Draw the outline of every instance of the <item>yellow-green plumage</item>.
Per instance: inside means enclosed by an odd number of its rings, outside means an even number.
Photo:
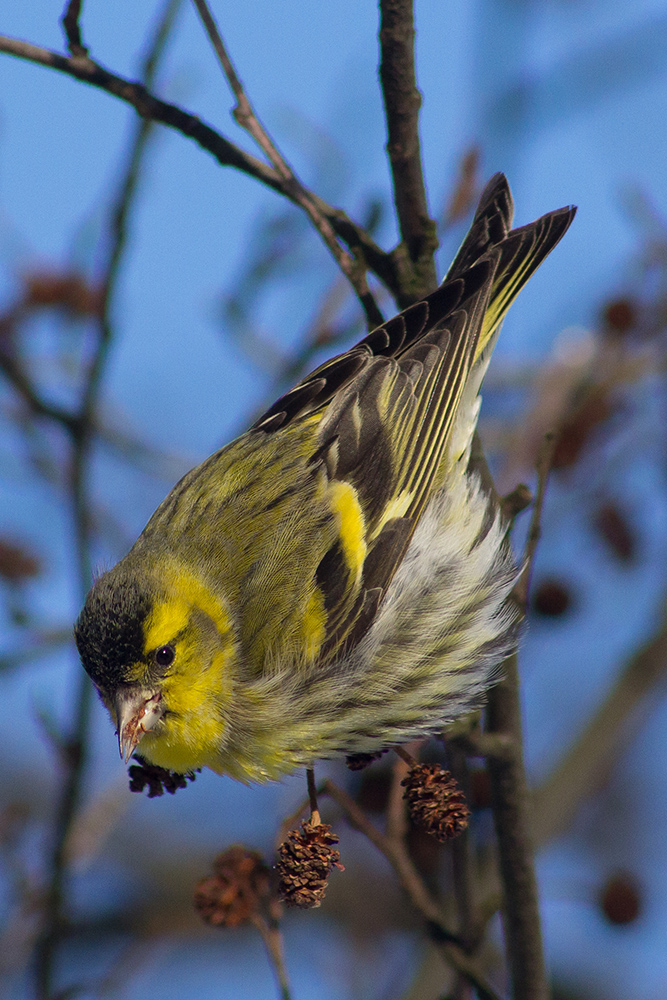
[[[512,202],[504,176],[496,175],[485,190],[468,236],[441,287],[320,368],[279,400],[250,430],[188,474],[165,499],[128,555],[93,586],[75,631],[82,659],[119,727],[122,748],[177,772],[203,766],[246,780],[274,779],[320,757],[372,751],[432,732],[477,704],[515,641],[517,614],[507,599],[516,573],[498,510],[466,467],[479,407],[479,387],[504,314],[523,284],[568,228],[575,210],[562,209],[510,234]]]

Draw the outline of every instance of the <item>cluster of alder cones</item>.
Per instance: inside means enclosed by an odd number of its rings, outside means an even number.
[[[241,846],[230,847],[214,861],[213,874],[200,881],[195,892],[195,907],[205,921],[216,926],[236,926],[253,920],[257,914],[275,914],[276,900],[282,900],[289,906],[307,908],[319,906],[325,894],[328,878],[333,868],[343,869],[337,848],[338,838],[332,831],[330,825],[319,822],[319,816],[315,813],[310,820],[302,821],[300,829],[290,831],[279,848],[275,872],[277,879],[258,854]],[[450,773],[436,764],[414,764],[403,781],[404,793],[413,823],[442,842],[458,835],[468,826],[470,814],[464,795]]]

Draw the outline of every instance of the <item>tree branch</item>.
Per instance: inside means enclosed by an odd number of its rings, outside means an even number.
[[[511,735],[515,751],[506,758],[488,757],[487,766],[490,777],[492,808],[498,846],[498,860],[504,894],[503,910],[506,951],[513,989],[512,1000],[547,1000],[548,992],[541,933],[537,884],[535,874],[528,813],[528,791],[522,755],[521,724],[517,656],[505,660],[503,680],[489,692],[487,711],[487,732]]]
[[[106,92],[132,106],[141,117],[163,124],[190,138],[212,155],[223,166],[232,167],[259,181],[305,210],[297,191],[287,186],[275,169],[237,146],[196,116],[173,104],[156,97],[143,83],[132,81],[111,72],[85,55],[69,57],[22,40],[0,35],[0,51],[58,71]],[[342,210],[332,207],[302,186],[313,213],[319,213],[334,232],[351,248],[352,252],[362,256],[366,264],[394,295],[398,296],[397,269],[393,255],[386,253]],[[373,305],[367,300],[363,305],[370,323],[382,322],[381,314],[373,312]],[[360,260],[356,266],[363,268]]]
[[[538,483],[525,548],[521,573],[514,590],[515,596],[524,611],[526,609],[532,569],[534,559],[541,534],[540,524],[544,500],[556,442],[556,434],[550,431],[544,437],[537,459],[536,467]]]
[[[422,166],[418,125],[421,96],[416,83],[414,56],[414,41],[415,33],[412,0],[380,0],[380,78],[384,101],[388,138],[387,148],[393,180],[394,200],[404,253],[403,280],[401,290],[401,306],[422,297],[438,285],[433,256],[438,244],[436,225],[429,215]]]
[[[447,926],[439,906],[430,894],[413,864],[401,840],[387,837],[370,822],[363,811],[345,791],[328,779],[320,787],[320,792],[329,796],[341,807],[351,824],[366,836],[391,864],[412,903],[436,932],[434,938],[455,970],[466,978],[476,989],[481,1000],[498,1000],[497,995],[477,968],[473,960],[456,941]]]
[[[66,39],[69,52],[73,56],[87,56],[88,50],[83,41],[79,21],[83,4],[83,0],[69,0],[61,19],[61,23]]]
[[[504,679],[489,692],[486,733],[503,737],[507,745],[507,753],[503,756],[489,756],[486,763],[490,778],[492,807],[498,846],[498,860],[504,894],[503,909],[506,948],[513,990],[513,1000],[548,1000],[548,987],[541,931],[538,894],[528,809],[529,796],[523,759],[521,711],[519,690],[518,661],[516,654],[505,662]],[[547,436],[538,460],[538,487],[523,560],[523,571],[515,589],[515,597],[523,609],[526,605],[530,572],[540,534],[540,519],[554,443],[553,436]]]
[[[602,703],[589,721],[583,733],[572,744],[555,770],[533,794],[531,829],[535,843],[542,844],[558,835],[568,827],[582,801],[601,785],[627,742],[641,713],[640,709],[648,694],[667,678],[667,603],[664,607],[661,625],[655,636],[631,657]]]
[[[342,248],[330,222],[308,190],[299,179],[278,148],[254,110],[231,60],[214,18],[205,0],[193,0],[237,103],[233,115],[238,124],[249,133],[268,158],[281,182],[282,189],[307,215],[353,288],[365,312],[369,329],[373,329],[383,322],[383,317],[368,287],[363,256],[357,261]]]
[[[98,340],[92,360],[84,376],[81,402],[72,426],[72,454],[69,479],[81,593],[84,597],[91,583],[90,512],[88,480],[89,459],[98,397],[112,336],[109,314],[120,263],[126,244],[126,223],[135,192],[141,159],[145,151],[148,129],[152,127],[152,122],[141,122],[137,130],[119,192],[111,211],[111,243],[103,279],[104,297],[98,325]],[[78,681],[73,722],[70,734],[63,741],[62,759],[65,771],[56,809],[49,884],[46,894],[42,927],[36,944],[35,969],[38,996],[44,1000],[52,997],[53,977],[56,951],[61,935],[67,895],[67,840],[80,804],[84,771],[86,763],[90,714],[92,706],[92,683],[81,669]],[[150,54],[144,66],[147,82],[153,78],[181,0],[168,0],[153,40]]]

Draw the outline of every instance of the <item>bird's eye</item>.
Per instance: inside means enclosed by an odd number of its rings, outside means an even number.
[[[167,667],[171,665],[175,658],[175,649],[170,645],[166,645],[157,649],[154,656],[156,664],[161,667]]]

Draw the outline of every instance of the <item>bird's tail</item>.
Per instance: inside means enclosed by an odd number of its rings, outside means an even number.
[[[459,277],[464,271],[486,256],[498,256],[489,303],[477,346],[473,368],[481,362],[485,369],[502,322],[511,304],[523,286],[564,235],[577,212],[575,207],[566,207],[553,211],[522,227],[511,230],[514,208],[513,201],[507,180],[501,172],[491,178],[482,195],[470,229],[447,274],[446,281]]]
[[[504,175],[500,172],[491,178],[482,195],[470,229],[444,281],[459,277],[469,268],[482,259],[495,258],[496,262],[489,299],[470,371],[459,404],[448,448],[449,460],[466,462],[480,407],[479,391],[503,320],[512,302],[533,273],[565,234],[575,215],[576,208],[568,207],[555,210],[522,227],[511,230],[514,206],[508,183]]]

